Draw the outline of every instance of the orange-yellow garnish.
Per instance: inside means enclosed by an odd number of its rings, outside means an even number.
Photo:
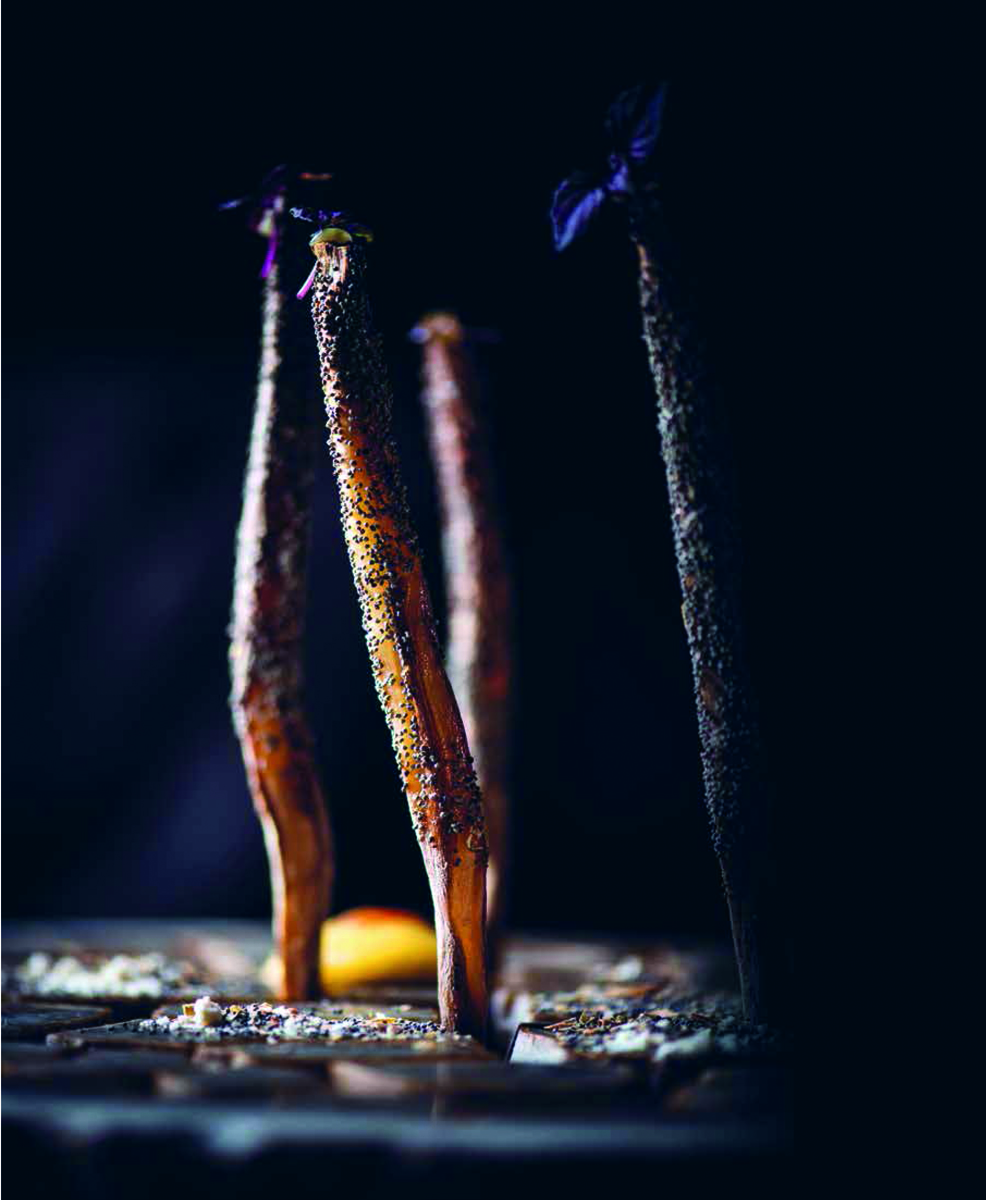
[[[320,979],[325,995],[337,995],[354,986],[387,982],[433,981],[436,977],[437,944],[433,926],[415,914],[395,909],[364,907],[350,910],[325,921],[322,926],[320,952]]]
[[[437,943],[433,927],[418,915],[402,910],[361,906],[325,920],[321,928],[320,949],[320,982],[323,995],[340,996],[353,987],[386,983],[431,982],[436,981]],[[279,959],[276,952],[271,954],[261,968],[260,978],[272,988],[281,976]]]

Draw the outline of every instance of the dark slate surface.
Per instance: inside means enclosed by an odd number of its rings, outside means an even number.
[[[658,1170],[667,1185],[783,1181],[793,1159],[789,1075],[718,1070],[678,1080],[670,1093],[627,1064],[508,1066],[493,1054],[445,1063],[383,1043],[316,1045],[182,1043],[112,1027],[55,1033],[50,1040],[5,1044],[3,1115],[6,1178],[28,1175],[39,1194],[132,1195],[135,1183],[150,1193],[182,1194],[193,1177],[200,1192],[271,1196],[302,1176],[364,1193],[416,1185],[432,1195],[497,1196],[523,1179],[525,1186],[551,1189],[565,1183],[602,1190],[640,1179],[639,1171]],[[513,987],[524,988],[528,979],[579,982],[580,970],[617,960],[625,944],[524,938],[506,955],[505,974]],[[100,949],[134,947],[167,950],[189,926],[74,923],[61,929],[5,927],[4,938],[24,951],[66,943]],[[243,951],[260,961],[269,937],[259,924],[244,930]],[[236,927],[211,922],[208,934],[236,941]]]

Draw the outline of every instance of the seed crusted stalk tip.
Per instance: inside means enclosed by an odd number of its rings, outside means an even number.
[[[340,494],[343,529],[361,610],[375,684],[386,717],[432,893],[438,944],[438,992],[442,1026],[458,1033],[485,1036],[488,1002],[485,927],[487,844],[482,801],[459,710],[443,667],[415,531],[412,527],[392,432],[392,401],[379,338],[373,330],[365,286],[366,252],[364,245],[333,229],[322,231],[312,242],[319,265],[312,289],[312,309],[319,352],[331,456]]]
[[[473,750],[486,816],[490,855],[487,885],[487,925],[493,933],[502,917],[508,861],[508,703],[511,677],[510,620],[510,583],[494,498],[493,473],[486,446],[479,405],[478,387],[468,345],[468,333],[454,314],[436,312],[421,319],[411,336],[423,346],[423,395],[442,514],[442,539],[448,610],[447,672],[460,708],[469,746]]]
[[[296,257],[285,248],[282,193],[273,196],[266,223],[275,251],[265,265],[261,351],[256,401],[238,537],[229,659],[232,683],[231,708],[244,759],[251,794],[263,831],[271,877],[274,945],[283,971],[276,991],[279,999],[304,999],[318,995],[319,931],[330,905],[334,871],[333,843],[303,698],[303,653],[312,490],[321,419],[307,319],[284,284],[295,277],[290,262],[304,264],[304,240]]]

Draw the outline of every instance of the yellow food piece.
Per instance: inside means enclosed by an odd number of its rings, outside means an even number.
[[[339,914],[323,922],[320,938],[320,983],[325,996],[338,995],[355,986],[383,983],[410,982],[433,982],[436,978],[437,944],[433,927],[417,915],[401,910],[370,907],[361,907]],[[266,960],[260,972],[261,980],[271,987],[280,977],[280,963],[275,953]]]
[[[437,943],[433,927],[417,915],[399,910],[365,907],[350,910],[327,920],[322,925],[320,947],[320,981],[326,995],[337,995],[353,986],[389,982],[435,981],[436,977]]]

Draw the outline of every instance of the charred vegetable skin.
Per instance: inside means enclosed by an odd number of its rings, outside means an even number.
[[[237,548],[234,604],[229,655],[232,681],[231,706],[253,801],[262,825],[271,875],[274,943],[283,970],[276,991],[279,999],[305,999],[319,994],[319,930],[329,908],[334,871],[332,840],[303,699],[303,653],[312,490],[321,416],[307,316],[283,284],[307,263],[303,237],[293,258],[284,235],[284,195],[279,188],[265,200],[256,223],[275,249],[265,264],[261,355],[254,417]]]
[[[639,263],[639,284],[644,333],[658,400],[658,427],[666,472],[685,627],[692,667],[706,802],[729,911],[745,1013],[752,1022],[784,1020],[788,997],[787,965],[772,850],[770,799],[763,768],[753,693],[745,661],[740,583],[741,569],[732,464],[721,399],[709,375],[690,300],[666,225],[652,161],[661,125],[665,88],[653,94],[638,88],[621,96],[611,108],[607,124],[611,152],[605,169],[597,175],[577,173],[558,188],[552,213],[557,248],[565,247],[607,199],[625,208]]]
[[[456,701],[443,668],[416,536],[410,518],[391,428],[392,402],[379,339],[373,330],[365,287],[366,247],[334,227],[316,234],[312,244],[317,259],[312,304],[326,408],[330,452],[340,494],[343,529],[360,605],[375,684],[388,724],[432,892],[438,945],[438,989],[441,1019],[445,1028],[484,1037],[487,1017],[487,981],[485,931],[487,845],[481,797]]]
[[[508,698],[511,672],[509,580],[494,502],[492,474],[480,419],[478,389],[468,345],[468,333],[451,313],[433,313],[422,319],[411,336],[423,346],[424,397],[442,512],[442,533],[448,607],[448,639],[446,665],[474,757],[484,803],[490,851],[487,924],[492,931],[502,915],[507,859],[508,811]]]

